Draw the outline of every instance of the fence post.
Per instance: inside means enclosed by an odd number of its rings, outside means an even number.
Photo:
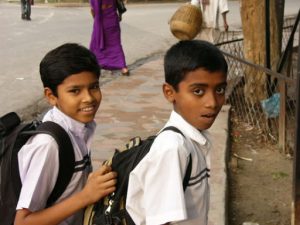
[[[284,151],[285,153],[286,141],[286,114],[286,89],[286,85],[284,80],[280,80],[279,82],[280,102],[279,122],[279,135],[278,139],[279,147],[283,153]],[[283,0],[278,0],[276,5],[277,15],[279,15],[279,25],[279,30],[281,35],[280,40],[282,40],[283,25],[284,13],[284,9],[285,1]],[[283,71],[277,71],[280,73]],[[281,48],[282,44],[281,46],[280,44],[280,50]]]
[[[296,127],[295,144],[293,172],[293,190],[292,209],[292,225],[300,225],[300,137],[299,139],[300,131],[300,79],[300,57],[299,59],[300,53],[300,33],[299,31],[298,52],[298,61],[297,78],[297,82],[296,103],[297,101],[296,110]]]
[[[279,83],[280,100],[280,104],[279,121],[278,140],[279,149],[283,152],[285,152],[286,142],[286,92],[286,85],[284,80],[280,78]]]

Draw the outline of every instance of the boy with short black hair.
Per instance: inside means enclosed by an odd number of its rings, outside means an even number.
[[[92,137],[94,133],[96,125],[94,119],[96,113],[101,102],[102,97],[99,85],[100,69],[95,56],[86,48],[74,43],[68,43],[60,46],[47,53],[40,64],[40,73],[44,88],[44,93],[46,98],[53,108],[48,111],[42,121],[52,121],[63,127],[70,137],[73,146],[75,158],[75,164],[74,173],[71,180],[66,189],[54,204],[46,208],[47,200],[56,182],[58,173],[59,166],[58,145],[52,136],[45,134],[38,134],[30,138],[27,143],[23,146],[18,155],[19,167],[20,175],[22,183],[22,187],[17,207],[17,211],[14,225],[81,225],[83,221],[83,209],[88,205],[97,201],[101,198],[114,191],[116,182],[116,174],[112,172],[110,167],[104,166],[96,171],[91,173],[90,158],[90,148]]]
[[[164,59],[165,79],[163,86],[163,92],[167,100],[173,104],[173,110],[165,127],[176,126],[183,134],[171,131],[161,132],[156,138],[149,152],[130,174],[126,207],[135,224],[140,225],[182,224],[195,225],[207,225],[207,220],[209,205],[209,183],[208,179],[210,174],[210,150],[211,145],[206,129],[210,128],[225,102],[225,95],[227,72],[227,64],[224,57],[218,48],[208,42],[195,40],[191,41],[181,41],[170,48],[167,52]],[[183,181],[191,154],[192,170],[188,186],[184,192]]]

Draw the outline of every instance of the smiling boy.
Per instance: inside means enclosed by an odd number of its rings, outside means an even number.
[[[96,124],[93,120],[101,102],[102,96],[99,85],[100,69],[95,56],[86,48],[77,44],[68,43],[58,47],[47,53],[40,64],[40,73],[44,88],[44,93],[46,98],[53,108],[48,111],[42,121],[51,121],[60,125],[68,134],[71,140],[73,146],[75,158],[75,166],[73,175],[70,182],[62,194],[53,205],[47,205],[47,199],[52,191],[58,176],[59,164],[58,145],[52,136],[45,134],[38,134],[31,137],[18,153],[19,170],[22,183],[22,188],[17,206],[17,210],[14,225],[81,225],[83,221],[83,210],[86,206],[95,202],[115,190],[116,174],[112,172],[110,167],[104,166],[94,172],[91,173],[90,158],[90,147]]]
[[[208,42],[195,40],[191,41],[181,41],[170,48],[167,52],[164,59],[165,79],[163,86],[164,97],[173,105],[173,110],[165,127],[176,126],[184,135],[170,131],[161,132],[156,138],[149,152],[130,174],[126,208],[135,223],[139,225],[183,224],[190,225],[207,225],[209,204],[210,149],[211,145],[207,129],[213,124],[225,101],[225,96],[227,72],[227,64],[224,57],[218,48]],[[192,170],[188,186],[184,192],[183,185],[183,180],[191,154]]]

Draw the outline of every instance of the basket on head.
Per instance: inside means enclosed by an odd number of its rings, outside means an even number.
[[[193,40],[200,31],[202,22],[202,14],[200,9],[196,6],[189,4],[185,4],[178,9],[171,18],[170,21],[170,29],[173,35],[180,40]]]

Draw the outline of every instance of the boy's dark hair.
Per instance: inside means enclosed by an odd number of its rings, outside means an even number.
[[[96,58],[94,54],[89,50],[83,46],[75,43],[66,43],[52,50],[46,54],[40,63],[40,74],[42,82],[44,87],[50,88],[55,96],[57,96],[57,86],[63,82],[66,78],[74,74],[80,73],[85,71],[94,73],[99,80],[100,74],[100,68]]]
[[[217,47],[210,43],[206,41],[198,40],[191,40],[187,41],[181,41],[172,46],[167,52],[164,58],[164,63],[165,81],[173,87],[178,92],[178,85],[185,77],[187,73],[195,70],[201,68],[207,71],[212,72],[220,71],[227,75],[228,68],[227,63],[221,51]]]

